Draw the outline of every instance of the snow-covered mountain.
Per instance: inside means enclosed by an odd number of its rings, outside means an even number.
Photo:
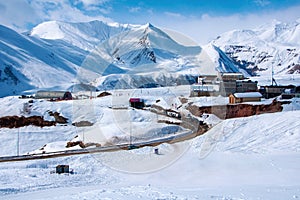
[[[215,74],[216,72],[214,64],[211,60],[199,46],[185,46],[178,43],[167,34],[160,29],[150,24],[132,28],[128,30],[110,38],[93,50],[83,63],[81,67],[86,70],[95,72],[97,75],[93,78],[90,73],[81,72],[78,79],[88,82],[94,81],[95,86],[103,85],[108,86],[114,88],[132,88],[136,87],[161,86],[181,84],[186,84],[194,81],[193,77],[202,73],[209,74]]]
[[[99,89],[151,87],[191,83],[195,81],[194,77],[200,74],[214,74],[218,72],[241,72],[246,74],[270,75],[273,65],[275,74],[299,73],[299,44],[300,32],[299,20],[288,24],[275,21],[254,30],[237,30],[225,33],[204,48],[178,43],[175,37],[150,24],[140,25],[107,24],[100,21],[94,21],[82,23],[70,23],[54,21],[46,22],[38,25],[28,32],[22,34],[0,25],[0,81],[1,89],[0,96],[19,94],[26,90],[51,88],[56,89],[68,89],[75,83],[81,82],[98,87]]]
[[[229,56],[238,63],[254,73],[258,75],[270,75],[272,70],[272,65],[274,70],[274,74],[300,74],[300,19],[290,23],[285,23],[277,21],[261,26],[259,28],[252,30],[235,30],[227,32],[216,38],[212,43],[214,45],[219,47]]]
[[[25,36],[14,31],[4,26],[0,26],[0,81],[1,89],[0,96],[4,96],[14,94],[18,94],[22,91],[37,88],[49,88],[57,86],[62,86],[68,81],[72,80],[76,73],[79,59],[80,49],[76,49],[75,47],[64,47],[65,52],[61,51],[52,44],[42,40]]]
[[[5,88],[0,92],[0,96],[19,94],[26,90],[51,88],[56,89],[68,89],[74,83],[82,82],[102,88],[123,88],[150,87],[190,83],[194,81],[194,76],[201,74],[216,74],[216,69],[226,71],[238,71],[239,69],[230,63],[230,59],[225,59],[227,63],[222,64],[213,62],[203,49],[198,46],[185,46],[179,43],[165,32],[150,24],[138,25],[107,24],[100,21],[94,21],[83,23],[70,23],[54,21],[40,23],[30,31],[22,34],[3,26],[0,27],[1,34],[0,39],[0,80],[1,88]]]
[[[0,26],[0,82],[1,88],[0,96],[19,94],[26,90],[51,88],[54,89],[66,89],[75,83],[79,68],[86,56],[96,45],[113,35],[127,29],[125,25],[123,26],[114,24],[110,26],[100,21],[94,21],[86,23],[67,23],[53,21],[40,24],[31,31],[23,34],[17,32],[4,26]]]
[[[61,40],[79,48],[83,49],[87,51],[92,51],[100,43],[106,40],[112,36],[119,33],[134,27],[134,25],[124,24],[120,24],[114,23],[108,24],[101,21],[95,21],[80,23],[70,23],[58,21],[48,21],[40,24],[35,27],[29,32],[27,33],[31,36],[37,37],[42,39],[51,40]]]

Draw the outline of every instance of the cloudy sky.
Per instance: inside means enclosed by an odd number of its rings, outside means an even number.
[[[0,0],[0,24],[4,25],[19,31],[29,30],[40,22],[51,20],[56,20],[72,22],[78,22],[96,20],[101,20],[107,22],[113,22],[139,24],[144,24],[149,22],[156,26],[171,29],[179,32],[190,37],[195,41],[203,45],[223,32],[235,29],[239,29],[254,28],[265,23],[270,22],[274,19],[285,22],[296,20],[300,18],[300,0],[151,0],[147,1],[135,0]]]

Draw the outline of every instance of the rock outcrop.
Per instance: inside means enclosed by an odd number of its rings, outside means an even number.
[[[53,121],[47,121],[41,116],[32,116],[28,117],[20,116],[6,116],[0,118],[0,128],[17,128],[30,125],[42,127],[47,126],[55,126],[57,122]]]
[[[274,100],[271,104],[266,104],[268,105],[262,104],[257,105],[245,104],[230,104],[226,105],[210,106],[206,106],[200,107],[195,105],[191,105],[187,108],[193,115],[197,116],[201,116],[204,114],[213,114],[215,115],[221,119],[227,119],[240,117],[244,117],[261,114],[266,113],[268,113],[281,112],[283,108],[282,107],[282,103]]]

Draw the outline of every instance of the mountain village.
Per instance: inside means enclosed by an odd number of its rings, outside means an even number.
[[[138,191],[151,199],[182,199],[186,196],[190,198],[219,199],[234,199],[225,194],[221,198],[212,196],[197,196],[200,188],[210,193],[210,187],[220,187],[230,180],[233,188],[243,187],[244,192],[256,197],[252,190],[259,190],[266,197],[280,186],[280,194],[287,194],[295,199],[300,195],[298,180],[300,140],[300,84],[299,67],[300,63],[299,32],[300,22],[294,22],[290,24],[274,23],[252,31],[236,30],[223,34],[204,47],[182,44],[176,37],[151,24],[140,25],[110,24],[99,21],[76,23],[49,21],[40,24],[27,33],[20,33],[0,25],[0,88],[0,136],[1,140],[0,171],[0,195],[8,199],[14,195],[30,195],[36,191],[42,199],[45,191],[56,190],[62,185],[73,192],[83,191],[74,198],[83,199],[83,193],[90,197],[95,194],[112,199],[127,196],[136,196]],[[86,182],[95,187],[91,193],[85,191]],[[293,34],[287,42],[279,40],[286,34]],[[160,185],[161,177],[166,177],[167,187]],[[183,183],[168,185],[173,178]],[[179,187],[177,195],[171,192],[173,187]],[[67,197],[72,197],[63,189],[58,194],[65,193]],[[240,189],[239,197],[245,193]],[[224,193],[231,189],[225,188]]]

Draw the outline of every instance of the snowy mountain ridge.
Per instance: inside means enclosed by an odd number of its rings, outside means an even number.
[[[55,48],[48,42],[35,38],[28,37],[25,35],[20,34],[4,26],[0,26],[0,82],[2,90],[1,91],[0,96],[4,96],[8,95],[17,94],[25,90],[35,89],[33,88],[53,87],[65,84],[65,80],[72,80],[76,73],[79,55],[81,53],[77,48],[76,51],[70,47],[64,47],[65,52],[59,50],[59,48]]]
[[[300,74],[300,24],[298,19],[296,22],[285,23],[274,20],[273,22],[263,25],[256,29],[252,30],[235,30],[227,32],[223,34],[211,42],[213,44],[219,47],[230,57],[238,63],[239,63],[249,70],[252,70],[253,74],[262,75],[270,75],[273,66],[275,74]]]
[[[127,30],[135,26],[134,25],[124,24],[108,24],[101,21],[94,20],[96,21],[77,23],[72,23],[57,21],[50,21],[44,22],[38,25],[31,30],[28,34],[35,37],[48,40],[63,40],[73,45],[85,50],[90,51],[94,49],[98,44],[104,41],[114,35]]]
[[[68,89],[82,78],[88,84],[92,84],[96,87],[109,89],[116,88],[156,87],[160,86],[193,83],[195,75],[204,74],[214,74],[218,72],[241,72],[248,76],[247,74],[270,75],[271,66],[274,65],[274,74],[299,73],[299,21],[287,24],[274,21],[255,30],[248,30],[232,31],[224,34],[203,48],[196,46],[184,46],[166,32],[148,23],[144,25],[118,24],[109,24],[99,21],[95,21],[80,23],[71,23],[56,21],[50,21],[39,24],[27,33],[21,34],[1,25],[0,46],[0,82],[2,89],[0,96],[19,94],[26,90],[47,89]],[[87,75],[90,79],[84,79]]]
[[[215,67],[211,60],[199,46],[185,46],[180,44],[165,32],[149,23],[144,25],[135,25],[109,24],[99,21],[94,21],[82,23],[71,23],[55,21],[40,23],[30,31],[23,34],[18,33],[2,25],[0,40],[1,74],[1,85],[6,89],[1,92],[1,96],[19,94],[26,90],[47,89],[60,89],[64,90],[70,88],[75,82],[79,83],[82,76],[90,77],[84,83],[101,88],[121,88],[154,87],[175,84],[187,84],[195,81],[193,77],[201,73],[216,73]]]

